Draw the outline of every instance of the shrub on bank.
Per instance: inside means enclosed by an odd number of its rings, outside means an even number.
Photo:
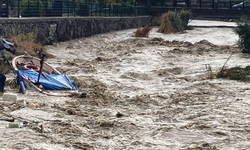
[[[227,78],[231,80],[235,80],[249,82],[250,80],[249,76],[250,74],[250,66],[246,66],[245,68],[242,68],[238,66],[234,67],[228,69],[224,69],[217,74],[217,78]]]
[[[47,53],[45,48],[38,40],[37,42],[37,37],[32,33],[28,33],[26,34],[22,34],[15,36],[9,37],[8,41],[15,44],[17,51],[17,55],[24,54],[25,52],[33,56],[39,57],[40,56],[42,52],[46,54],[46,57],[52,57],[54,56],[48,53]]]
[[[188,24],[192,14],[191,11],[188,11],[183,9],[179,11],[180,21],[181,19],[181,25],[184,30],[189,29]]]
[[[172,33],[181,32],[187,29],[188,29],[188,22],[192,14],[191,11],[185,10],[181,10],[179,11],[170,11],[161,15],[160,19],[161,21],[160,26],[158,30],[158,32],[165,33]]]
[[[10,63],[13,58],[18,55],[22,55],[26,53],[30,54],[31,56],[40,57],[42,53],[44,53],[46,54],[46,58],[53,58],[54,56],[48,53],[47,52],[44,46],[38,41],[37,42],[37,37],[34,36],[33,33],[28,33],[26,34],[21,34],[16,36],[12,36],[10,35],[6,40],[14,44],[16,48],[16,50],[15,54],[13,54],[5,50],[3,50],[0,54],[0,73],[3,74],[7,73],[11,70],[13,69]],[[39,36],[38,34],[37,36]]]
[[[243,53],[250,53],[250,21],[245,17],[241,18],[239,21],[235,22],[237,23],[237,27],[235,29],[235,33],[239,35],[238,46]]]

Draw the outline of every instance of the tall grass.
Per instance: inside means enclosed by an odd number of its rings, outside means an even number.
[[[191,11],[185,10],[182,10],[178,11],[170,11],[166,13],[163,13],[160,18],[161,22],[160,26],[158,30],[158,32],[165,33],[172,33],[181,32],[187,29],[188,29],[188,22],[192,14]]]

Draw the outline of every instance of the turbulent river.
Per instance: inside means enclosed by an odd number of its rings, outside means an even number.
[[[148,149],[184,149],[208,149],[213,150],[220,149],[246,149],[250,146],[249,139],[250,129],[249,124],[250,110],[249,89],[250,83],[241,82],[224,79],[214,79],[213,77],[221,68],[231,54],[233,54],[227,63],[226,67],[239,66],[245,67],[250,63],[249,56],[241,54],[236,44],[238,36],[233,32],[233,28],[229,27],[232,23],[204,21],[194,21],[193,25],[198,23],[222,25],[226,27],[196,27],[183,33],[166,35],[157,32],[157,28],[153,28],[148,38],[136,38],[132,36],[136,29],[124,30],[55,44],[47,47],[48,52],[56,57],[46,60],[62,73],[67,74],[79,87],[80,96],[67,97],[58,95],[52,96],[40,94],[29,89],[25,95],[18,93],[18,103],[14,104],[1,103],[2,113],[16,118],[25,125],[21,128],[8,128],[9,122],[0,120],[0,147],[4,149],[38,149],[42,150],[67,149]],[[15,92],[10,90],[6,87],[6,92]],[[13,78],[13,75],[8,75],[8,78]]]

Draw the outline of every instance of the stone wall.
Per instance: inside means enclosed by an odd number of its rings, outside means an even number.
[[[77,17],[71,18],[67,17],[57,18],[19,18],[11,19],[13,18],[4,19],[0,19],[0,36],[4,38],[32,32],[37,38],[45,44],[50,44],[54,43],[83,37],[87,37],[92,35],[105,33],[118,30],[133,28],[137,28],[139,24],[143,25],[152,22],[151,17],[149,16],[145,16],[141,17],[92,17],[94,18],[86,17],[87,18],[81,17]]]

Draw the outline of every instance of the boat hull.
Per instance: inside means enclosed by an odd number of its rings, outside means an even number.
[[[40,92],[44,90],[77,90],[77,89],[73,84],[73,83],[66,75],[60,74],[60,72],[55,69],[45,61],[43,63],[42,68],[38,68],[41,66],[41,59],[40,59],[36,57],[22,55],[15,57],[12,61],[12,65],[13,67],[16,71],[20,87],[20,91],[24,93],[25,89],[25,87],[23,84],[23,80],[25,84],[26,82]],[[27,66],[32,66],[30,65],[34,66],[40,70],[39,73],[31,68],[32,69],[27,69]]]

